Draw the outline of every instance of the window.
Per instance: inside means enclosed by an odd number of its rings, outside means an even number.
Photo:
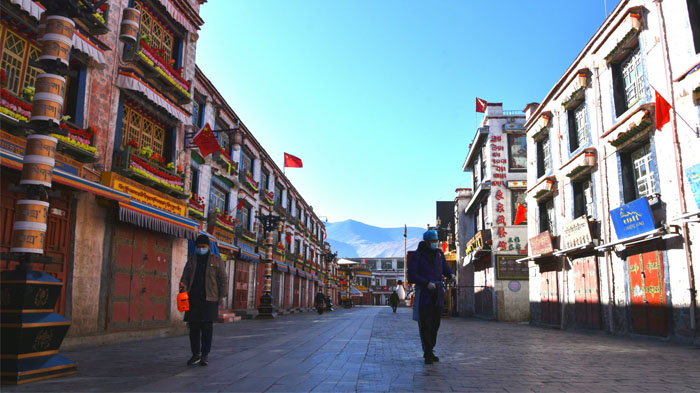
[[[163,125],[155,123],[148,115],[138,111],[130,105],[125,103],[122,118],[122,146],[126,146],[127,143],[132,140],[141,148],[146,147],[150,147],[152,151],[160,155],[164,155],[164,150],[166,133]]]
[[[645,92],[644,85],[642,64],[640,51],[638,47],[619,63],[612,65],[614,97],[615,101],[616,115],[619,116],[641,99]]]
[[[260,182],[260,189],[262,190],[266,190],[266,192],[269,188],[269,172],[263,169]]]
[[[568,111],[569,129],[569,151],[573,152],[581,146],[586,144],[588,142],[587,117],[585,101],[576,107]]]
[[[574,218],[585,216],[594,217],[594,212],[593,189],[590,177],[586,179],[572,183],[573,192]]]
[[[623,191],[625,203],[629,202],[644,196],[648,196],[656,193],[656,183],[655,172],[653,168],[654,164],[651,149],[649,141],[641,147],[629,153],[621,153],[620,158],[622,169]]]
[[[159,49],[161,57],[167,62],[168,62],[175,57],[175,37],[171,31],[162,23],[158,17],[150,12],[151,9],[143,6],[140,2],[136,2],[135,7],[141,12],[140,27],[140,34],[143,40],[144,35],[150,38],[149,46],[155,49]]]
[[[250,153],[246,150],[242,149],[241,152],[241,180],[245,180],[245,174],[249,171],[252,175],[253,171],[253,161],[251,153]]]
[[[223,132],[218,132],[220,133],[216,133],[216,137],[219,144],[223,150],[230,153],[229,142],[229,135]],[[226,124],[217,119],[214,124],[214,130],[218,130],[228,128]]]
[[[554,210],[554,206],[553,199],[549,199],[549,200],[539,203],[539,232],[541,233],[550,230],[550,235],[555,236],[556,232]]]
[[[694,45],[695,53],[700,53],[700,3],[696,0],[687,0],[687,4],[689,16],[690,25],[691,27]]]
[[[481,206],[481,229],[485,229],[487,228],[487,224],[489,217],[489,213],[487,200],[486,198],[482,201]]]
[[[286,210],[289,215],[291,215],[292,211],[293,202],[291,197],[288,193],[287,200],[287,208]]]
[[[42,71],[36,68],[29,66],[29,62],[33,60],[37,60],[40,55],[40,49],[12,31],[7,28],[3,28],[4,36],[1,59],[0,62],[0,68],[4,71],[6,80],[5,85],[5,89],[9,92],[17,96],[22,96],[22,89],[25,87],[34,87],[36,75]]]
[[[198,189],[199,183],[199,172],[197,168],[193,166],[191,166],[191,177],[190,188],[191,192],[196,194],[199,193],[199,187]]]
[[[294,248],[293,252],[300,253],[300,241],[297,239],[295,239],[294,242]]]
[[[382,270],[391,270],[393,269],[393,265],[392,261],[381,261],[382,266]]]
[[[482,181],[485,179],[486,175],[486,165],[487,167],[486,158],[486,154],[484,154],[484,150],[482,149],[480,153],[480,180]]]
[[[298,220],[301,220],[302,214],[301,207],[298,203],[296,206],[296,216]]]
[[[538,178],[545,175],[550,172],[551,168],[550,145],[550,141],[548,137],[537,142],[537,176]]]
[[[216,209],[224,215],[228,210],[228,202],[227,204],[228,196],[226,191],[216,186],[212,185],[211,196],[211,206],[214,211],[216,211]]]
[[[250,215],[251,212],[250,207],[244,204],[238,211],[237,213],[237,217],[240,223],[241,227],[247,230],[250,230],[251,226],[250,218],[251,214]]]
[[[527,164],[526,143],[526,134],[508,134],[509,171],[521,172],[526,171]]]
[[[204,118],[206,107],[205,108],[205,103],[201,103],[196,101],[193,104],[192,124],[198,127],[203,127]]]
[[[397,269],[401,270],[404,269],[404,262],[402,261],[398,261],[397,264]]]
[[[283,207],[282,201],[283,191],[284,193],[284,188],[280,183],[276,183],[275,186],[275,202],[276,206]]]
[[[511,216],[514,224],[517,212],[518,203],[522,204],[525,208],[527,207],[526,200],[526,192],[523,188],[522,190],[511,190],[511,212],[512,212]],[[517,224],[520,225],[527,225],[527,221],[522,221],[524,222]]]
[[[308,251],[307,246],[305,243],[303,246],[303,251],[302,255],[305,260],[307,257],[307,253]]]
[[[477,164],[476,162],[472,168],[472,170],[473,189],[477,188],[480,182],[480,175],[478,163]]]

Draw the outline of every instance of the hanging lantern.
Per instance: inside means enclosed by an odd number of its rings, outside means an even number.
[[[233,146],[232,146],[234,151],[239,151],[241,147],[242,143],[242,134],[240,131],[236,131],[234,134],[233,139]]]

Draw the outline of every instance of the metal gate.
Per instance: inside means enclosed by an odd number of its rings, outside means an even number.
[[[234,286],[234,297],[233,306],[234,310],[247,310],[250,267],[250,262],[239,260],[235,263]]]
[[[598,272],[597,261],[595,257],[591,256],[572,260],[574,274],[575,294],[575,306],[576,324],[580,327],[595,329],[600,329],[600,303],[598,281]]]
[[[67,278],[73,232],[71,225],[71,200],[72,196],[70,190],[55,183],[52,190],[62,193],[56,198],[49,198],[48,202],[50,203],[45,242],[45,255],[52,257],[52,263],[46,264],[32,264],[34,270],[45,272],[59,280],[63,283],[59,298],[53,311],[61,315],[65,313]],[[26,199],[24,195],[9,191],[9,184],[19,184],[19,173],[3,167],[2,176],[0,198],[0,251],[9,252],[11,244],[15,210],[17,200]],[[13,270],[18,262],[1,260],[0,265],[0,270]]]
[[[557,271],[555,270],[549,271],[541,272],[540,290],[541,298],[541,321],[542,323],[559,325],[560,321],[560,305],[558,293],[558,288]]]
[[[656,250],[639,254],[631,255],[627,259],[630,282],[629,286],[631,305],[631,326],[634,333],[649,335],[668,336],[668,313],[665,294],[663,263],[663,257],[660,251]]]

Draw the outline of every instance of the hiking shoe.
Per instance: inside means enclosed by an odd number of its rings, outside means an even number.
[[[195,354],[187,361],[187,365],[194,365],[199,364],[202,359],[199,354]]]
[[[208,364],[208,354],[203,354],[201,357],[200,365],[203,366],[207,366]]]
[[[440,361],[439,357],[438,357],[433,354],[432,357],[432,361],[434,362],[438,362]]]

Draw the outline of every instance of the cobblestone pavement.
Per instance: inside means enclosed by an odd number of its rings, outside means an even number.
[[[190,356],[187,336],[152,339],[60,352],[79,363],[78,375],[18,386],[3,386],[2,392],[123,392],[229,392],[326,392],[430,391],[537,392],[679,392],[700,390],[700,348],[665,342],[655,339],[616,337],[600,334],[541,329],[524,324],[499,323],[457,318],[443,320],[435,351],[442,361],[432,365],[424,365],[416,323],[411,318],[411,310],[401,307],[395,315],[389,307],[358,307],[319,315],[312,313],[287,315],[272,321],[245,321],[233,324],[215,324],[213,349],[208,367],[184,365]]]

